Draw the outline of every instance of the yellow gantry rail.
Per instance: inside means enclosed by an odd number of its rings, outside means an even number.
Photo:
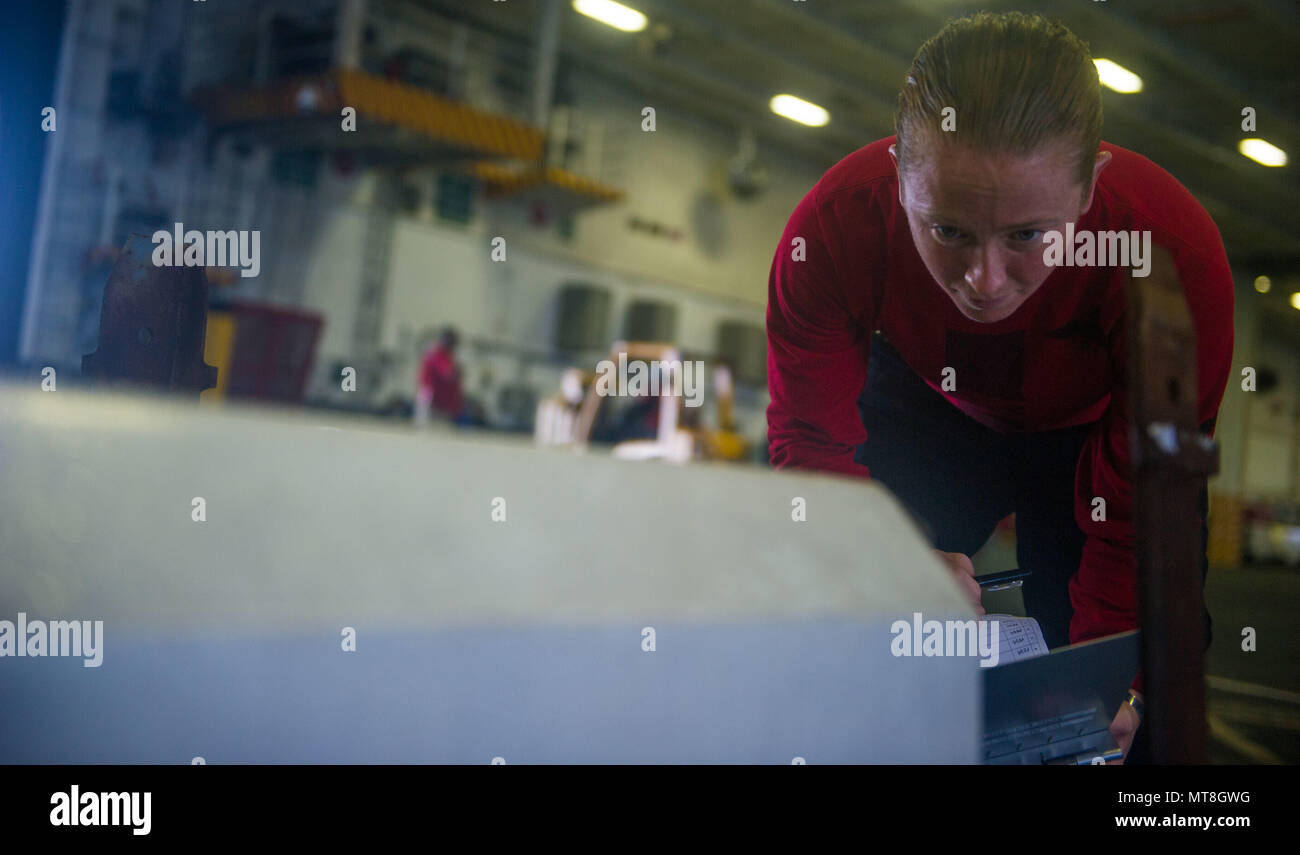
[[[355,148],[359,144],[381,149],[387,146],[383,137],[365,133],[354,137],[341,131],[342,109],[350,106],[356,110],[359,131],[367,124],[416,133],[432,142],[435,149],[458,152],[469,158],[495,158],[471,163],[468,172],[487,183],[490,197],[535,193],[540,189],[586,204],[616,201],[624,197],[620,190],[565,170],[542,166],[545,149],[545,132],[529,124],[483,111],[425,89],[357,70],[336,69],[323,74],[285,79],[255,88],[213,87],[197,92],[197,100],[213,125],[224,126],[307,120],[332,122],[340,131],[297,139],[327,146],[333,138],[340,148]]]
[[[485,112],[425,90],[358,71],[347,70],[332,72],[344,104],[354,106],[359,115],[368,115],[390,124],[406,127],[443,141],[490,154],[530,161],[540,161],[544,147],[544,133],[531,125]]]
[[[598,202],[614,202],[623,198],[622,191],[599,182],[571,172],[553,167],[518,170],[492,162],[479,162],[472,165],[471,174],[485,182],[489,187],[489,195],[496,197],[510,195],[544,187],[549,187],[587,197]]]

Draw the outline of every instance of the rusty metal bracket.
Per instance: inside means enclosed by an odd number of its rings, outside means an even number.
[[[1143,674],[1147,714],[1143,722],[1152,763],[1179,764],[1206,762],[1208,731],[1205,706],[1204,652],[1205,644],[1201,538],[1198,521],[1200,492],[1209,476],[1218,471],[1218,444],[1198,430],[1197,338],[1186,299],[1171,258],[1159,255],[1151,276],[1130,280],[1128,310],[1128,366],[1133,420],[1130,438],[1134,465],[1134,532],[1143,652]]]

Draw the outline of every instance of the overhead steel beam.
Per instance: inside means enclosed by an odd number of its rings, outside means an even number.
[[[340,0],[335,17],[335,40],[332,53],[332,63],[336,68],[352,69],[360,68],[364,36],[366,9],[366,0]]]
[[[1237,154],[1207,143],[1158,123],[1145,121],[1136,109],[1112,104],[1106,107],[1107,140],[1124,139],[1133,148],[1138,141],[1161,167],[1173,174],[1195,194],[1207,197],[1237,213],[1237,218],[1279,247],[1288,248],[1294,247],[1300,234],[1300,211],[1294,194],[1285,187],[1278,187],[1249,174],[1253,170],[1265,170]]]
[[[734,128],[749,124],[762,129],[766,136],[786,148],[823,162],[828,167],[851,151],[871,141],[865,137],[855,137],[840,130],[800,128],[771,113],[760,97],[750,92],[739,92],[715,80],[700,77],[679,64],[645,59],[634,69],[618,62],[616,56],[590,51],[565,57],[574,65],[614,81],[629,89],[669,103],[681,104],[706,121],[713,123],[725,123]]]
[[[870,133],[857,134],[836,128],[825,128],[809,133],[770,113],[765,98],[753,91],[735,89],[707,74],[686,67],[688,61],[676,58],[671,62],[654,60],[624,48],[619,51],[584,38],[582,27],[573,27],[571,32],[561,39],[560,54],[567,63],[618,83],[630,90],[689,108],[691,112],[708,121],[735,127],[754,123],[756,115],[765,114],[772,120],[759,125],[767,137],[783,147],[829,166],[849,152],[870,141]],[[428,13],[452,20],[464,21],[480,32],[515,42],[529,43],[536,39],[536,22],[531,14],[492,14],[493,7],[462,6],[439,0],[420,0],[418,6]]]
[[[1281,0],[1237,0],[1237,4],[1248,8],[1272,27],[1286,28],[1292,31],[1293,35],[1300,30],[1300,11],[1293,2],[1281,2]]]
[[[1282,135],[1300,141],[1300,126],[1288,117],[1293,113],[1272,103],[1265,89],[1244,79],[1238,72],[1224,66],[1214,58],[1141,23],[1119,4],[1068,3],[1063,0],[1050,0],[1052,9],[1059,12],[1061,16],[1079,20],[1095,28],[1105,28],[1107,39],[1123,45],[1131,55],[1149,57],[1178,69],[1180,79],[1192,84],[1207,96],[1216,98],[1235,108],[1234,115],[1239,116],[1240,107],[1247,105],[1254,106],[1260,114],[1268,114],[1270,122]]]
[[[750,0],[750,5],[760,9],[773,20],[779,22],[779,29],[787,34],[791,43],[796,43],[801,32],[807,36],[807,43],[819,45],[817,59],[825,63],[834,58],[853,56],[852,70],[863,85],[888,94],[891,98],[895,95],[911,62],[911,57],[881,49],[848,32],[825,21],[817,12],[814,3],[791,3],[780,0]],[[893,111],[891,104],[891,125]]]
[[[873,130],[892,128],[895,105],[892,99],[878,97],[856,79],[833,75],[810,65],[802,58],[778,44],[761,42],[743,33],[738,21],[722,21],[700,12],[701,5],[689,6],[679,0],[648,0],[649,6],[707,33],[716,44],[751,54],[757,61],[776,62],[815,82],[822,91],[858,105],[861,117],[867,119]],[[844,122],[843,117],[832,116],[832,121]],[[886,63],[895,59],[882,54]],[[893,85],[898,84],[898,75],[894,76]]]
[[[533,124],[547,130],[550,119],[559,49],[559,38],[562,21],[562,0],[542,0],[544,6],[540,23],[533,75],[534,81]]]

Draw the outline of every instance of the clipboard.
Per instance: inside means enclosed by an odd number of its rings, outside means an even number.
[[[1129,631],[1060,648],[1046,654],[990,668],[983,671],[984,691],[983,762],[987,764],[1086,764],[1119,757],[1119,749],[1108,729],[1140,666],[1140,630]]]

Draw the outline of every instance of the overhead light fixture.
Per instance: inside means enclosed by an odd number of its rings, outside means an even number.
[[[1265,166],[1276,167],[1284,166],[1287,162],[1287,155],[1283,150],[1260,138],[1247,138],[1240,141],[1238,148],[1241,154]]]
[[[790,94],[779,94],[771,98],[770,105],[771,110],[778,115],[811,127],[821,127],[828,124],[830,116],[824,108]]]
[[[648,20],[644,14],[638,11],[613,0],[572,0],[572,6],[574,10],[624,32],[639,32],[646,28]]]
[[[1254,286],[1257,293],[1266,294],[1271,290],[1271,279],[1265,275],[1260,275],[1254,281]]]
[[[1291,306],[1296,309],[1300,311],[1300,292],[1296,292],[1291,295],[1290,302]]]
[[[1107,59],[1093,59],[1101,84],[1117,92],[1125,94],[1132,94],[1142,91],[1143,85],[1142,79],[1137,75],[1114,62]]]

